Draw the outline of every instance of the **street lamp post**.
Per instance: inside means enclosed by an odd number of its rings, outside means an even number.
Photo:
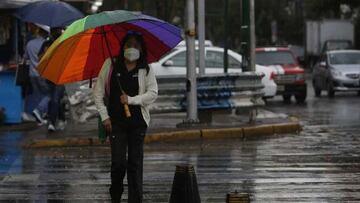
[[[187,98],[187,118],[184,122],[189,124],[194,123],[199,123],[198,117],[197,104],[197,92],[196,75],[195,52],[195,35],[196,35],[194,18],[194,0],[186,0],[186,17],[187,15],[186,24],[186,39],[187,57],[186,61],[187,67],[187,80],[186,84]]]
[[[255,50],[256,45],[255,28],[255,0],[250,0],[250,69],[251,71],[255,71],[255,63],[256,59]]]
[[[124,0],[124,9],[127,10],[129,9],[128,4],[128,0]]]
[[[205,38],[205,0],[198,0],[198,35],[199,53],[199,75],[204,75],[205,73],[205,48],[204,44]]]
[[[241,24],[241,35],[240,33],[241,39],[241,52],[243,60],[242,61],[243,70],[245,71],[249,71],[250,69],[248,64],[250,56],[250,33],[249,29],[250,25],[250,16],[249,12],[250,8],[249,4],[249,0],[240,0],[241,18],[240,20]]]
[[[228,71],[228,34],[229,30],[228,17],[228,0],[225,0],[224,5],[224,52],[223,57],[224,73],[227,73]]]
[[[255,29],[255,0],[241,0],[241,1],[240,5],[242,14],[241,21],[241,48],[243,56],[243,62],[246,62],[248,60],[249,64],[246,68],[246,70],[251,71],[255,71],[255,48],[256,44]]]
[[[256,45],[255,26],[255,0],[250,0],[250,12],[249,10],[250,18],[250,71],[255,72],[256,68],[255,67],[256,56],[255,49]],[[256,122],[257,110],[253,108],[253,109],[250,110],[249,115],[250,113],[249,118],[250,122]]]
[[[256,70],[255,63],[256,58],[255,60],[256,55],[255,50],[256,45],[255,28],[255,0],[241,0],[241,4],[240,5],[242,13],[241,24],[241,46],[243,57],[243,63],[247,63],[246,64],[246,66],[242,66],[248,71],[256,72],[254,71]],[[255,109],[251,109],[249,113],[249,118],[250,122],[254,122],[256,119],[257,110]]]

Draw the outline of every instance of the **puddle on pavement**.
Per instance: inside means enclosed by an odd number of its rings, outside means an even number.
[[[21,148],[19,145],[24,135],[20,132],[6,132],[0,134],[0,175],[2,175],[8,173],[22,173],[23,164],[22,159],[22,153],[23,153]]]

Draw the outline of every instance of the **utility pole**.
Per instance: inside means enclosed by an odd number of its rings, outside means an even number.
[[[249,10],[250,18],[250,71],[255,72],[256,69],[255,64],[256,58],[255,51],[256,45],[255,26],[255,0],[250,0],[250,12]],[[252,108],[249,113],[249,121],[252,123],[256,121],[257,112],[256,108]]]
[[[241,4],[240,5],[242,13],[241,24],[241,47],[243,58],[243,67],[246,71],[250,71],[255,72],[256,69],[255,64],[255,56],[256,58],[255,51],[256,42],[255,31],[255,0],[241,0]],[[249,121],[251,122],[255,122],[257,113],[257,109],[251,109],[249,112]]]
[[[241,35],[240,33],[241,39],[241,45],[242,63],[242,67],[244,71],[250,71],[249,63],[250,59],[250,16],[249,12],[250,8],[249,0],[242,0],[240,1],[241,15]]]
[[[224,11],[224,52],[223,59],[224,69],[224,73],[227,73],[228,71],[228,32],[229,28],[228,23],[228,0],[225,0]]]
[[[187,58],[186,62],[187,66],[187,74],[186,72],[187,78],[186,86],[187,96],[187,118],[184,122],[189,124],[194,123],[199,123],[198,117],[197,102],[197,92],[196,75],[195,52],[195,34],[196,36],[194,16],[195,15],[194,10],[195,10],[194,5],[194,0],[186,0],[186,18],[187,16],[186,23],[186,38]]]
[[[250,62],[244,68],[248,71],[255,71],[255,50],[256,46],[255,27],[255,0],[241,0],[241,4],[240,5],[242,13],[241,23],[241,47],[243,58],[243,63],[245,63]]]
[[[198,38],[199,50],[198,48],[199,54],[199,74],[200,76],[205,74],[205,32],[205,0],[198,0]]]
[[[145,0],[141,0],[141,9],[142,13],[144,13],[145,5]]]
[[[128,0],[124,0],[124,10],[128,10]]]
[[[255,67],[256,55],[255,51],[256,45],[255,26],[255,0],[250,0],[250,71],[255,71]]]

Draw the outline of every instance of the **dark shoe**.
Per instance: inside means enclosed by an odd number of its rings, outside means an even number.
[[[121,203],[121,194],[120,194],[115,190],[114,190],[111,188],[109,188],[109,190],[111,198],[111,202],[114,203]]]

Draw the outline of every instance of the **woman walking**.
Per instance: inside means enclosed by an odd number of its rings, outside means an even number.
[[[94,99],[97,108],[104,126],[109,136],[111,147],[111,185],[109,190],[112,202],[120,202],[122,194],[124,190],[123,181],[126,172],[128,183],[128,203],[142,203],[143,159],[143,147],[145,134],[150,121],[149,109],[147,108],[157,99],[158,89],[154,72],[147,63],[147,52],[145,43],[142,34],[138,32],[129,31],[120,43],[120,55],[116,58],[109,58],[104,62],[93,91]],[[130,112],[131,116],[126,115],[127,105]]]

